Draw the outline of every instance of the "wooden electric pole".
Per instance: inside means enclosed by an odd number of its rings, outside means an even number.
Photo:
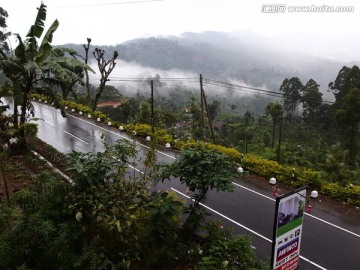
[[[153,138],[151,139],[154,139],[154,128],[155,124],[154,107],[154,86],[153,81],[152,79],[150,83],[151,87],[151,110],[152,126],[152,134]]]
[[[214,134],[212,121],[210,115],[210,113],[208,109],[206,98],[204,90],[202,90],[203,98],[203,99],[205,106],[207,114],[209,124],[211,132],[213,144],[214,143],[215,145],[216,141],[215,143],[215,138]]]
[[[280,123],[279,138],[278,145],[277,158],[277,162],[280,163],[280,157],[281,147],[282,131],[283,113],[282,115],[281,113],[280,119]]]
[[[204,110],[204,106],[203,91],[204,93],[203,86],[203,78],[201,73],[200,76],[200,91],[201,107],[201,124],[202,128],[203,140],[205,137],[205,127]]]

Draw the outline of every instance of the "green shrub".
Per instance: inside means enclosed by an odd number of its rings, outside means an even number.
[[[211,149],[215,150],[219,152],[238,162],[241,158],[241,154],[236,149],[232,148],[230,148],[219,145],[209,143],[201,142],[193,140],[190,140],[186,142],[177,142],[176,146],[177,145],[180,149],[185,149],[194,148],[200,145],[204,145],[207,149]]]
[[[105,121],[108,117],[106,115],[99,111],[95,111],[93,114],[93,116],[95,119],[100,118],[101,121]]]
[[[344,200],[350,204],[357,206],[360,206],[360,186],[358,185],[349,185],[343,188],[342,189],[342,197],[343,199],[346,198],[346,200]]]
[[[309,169],[298,167],[295,168],[295,178],[292,177],[293,172],[293,167],[291,166],[282,165],[275,161],[267,160],[257,157],[253,155],[246,155],[242,163],[244,168],[249,171],[256,174],[267,178],[274,177],[279,181],[288,184],[294,185],[298,187],[307,185],[312,188],[320,188],[320,173]]]
[[[48,97],[47,97],[43,95],[34,93],[35,94],[31,94],[30,97],[31,99],[34,98],[37,100],[45,101],[46,99],[48,102]]]
[[[129,130],[135,131],[138,136],[144,137],[150,135],[151,135],[152,131],[152,127],[150,125],[146,124],[134,124],[136,125],[129,126]]]
[[[152,128],[150,125],[146,124],[128,124],[126,128],[126,130],[131,131],[135,131],[137,136],[144,137],[148,136],[152,136]],[[162,144],[169,143],[173,144],[173,139],[166,129],[155,129],[155,139],[158,144]]]
[[[205,238],[205,243],[202,250],[198,251],[201,253],[200,262],[196,265],[195,269],[200,270],[234,269],[232,270],[241,269],[263,269],[257,260],[255,252],[251,246],[251,239],[247,236],[235,236],[229,229],[224,229],[216,223],[211,223],[207,225],[208,234]]]
[[[342,186],[338,183],[329,183],[323,185],[321,190],[323,194],[327,195],[335,199],[344,201],[348,203],[356,206],[360,206],[360,186],[358,185],[349,185],[345,187]]]
[[[76,111],[85,113],[86,114],[92,113],[91,112],[91,110],[89,106],[81,104],[77,104],[75,107]]]
[[[235,149],[234,148],[230,148],[219,145],[208,143],[207,142],[207,146],[209,149],[213,149],[216,150],[232,159],[233,159],[237,162],[240,162],[241,156],[240,152],[239,152]]]
[[[163,129],[160,129],[155,131],[155,135],[157,143],[162,144],[162,145],[168,143],[169,143],[173,144],[173,140],[172,135],[169,134],[167,130]]]
[[[119,127],[121,124],[119,122],[113,121],[112,124],[113,127],[118,128],[119,128]]]
[[[73,101],[65,100],[64,102],[63,100],[63,105],[68,107],[68,109],[76,109],[78,104],[77,103]]]

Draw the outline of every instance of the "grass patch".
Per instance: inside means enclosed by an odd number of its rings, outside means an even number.
[[[277,229],[277,237],[282,235],[301,225],[303,221],[303,217],[299,217],[288,223],[282,226]]]

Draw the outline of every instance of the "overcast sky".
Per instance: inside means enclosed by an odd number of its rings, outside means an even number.
[[[93,44],[106,45],[114,45],[132,39],[145,36],[176,35],[186,32],[200,32],[209,30],[229,32],[239,30],[249,30],[259,34],[276,38],[280,36],[282,40],[287,39],[288,46],[294,47],[320,55],[334,58],[343,56],[348,60],[355,60],[360,61],[360,2],[353,0],[336,1],[330,0],[321,0],[303,1],[293,0],[289,1],[281,0],[254,0],[245,2],[240,0],[157,0],[150,1],[130,0],[43,0],[47,7],[47,13],[46,28],[57,18],[61,24],[54,35],[53,44],[78,43],[85,43],[87,37],[92,38]],[[41,1],[29,0],[2,0],[0,4],[9,14],[7,22],[9,31],[25,36],[37,13],[36,7],[40,6]],[[345,6],[353,7],[353,12],[289,12],[290,5],[295,6],[320,6],[325,5],[330,7]],[[269,3],[278,5],[286,3],[285,12],[273,13],[261,12],[270,10]]]

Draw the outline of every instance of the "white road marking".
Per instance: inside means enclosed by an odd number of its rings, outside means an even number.
[[[37,156],[41,159],[45,161],[51,169],[62,176],[64,178],[72,185],[74,185],[74,181],[69,177],[58,169],[51,163],[38,153],[36,151],[32,150],[32,153]]]
[[[89,143],[74,135],[64,130],[64,134],[65,133],[77,139],[86,144],[90,144]]]
[[[360,235],[355,233],[351,231],[334,224],[322,219],[308,213],[305,213],[305,215],[306,215],[317,220],[322,222],[326,224],[334,227],[338,229],[353,235],[360,238]],[[247,190],[258,195],[273,201],[275,201],[276,200],[272,198],[268,196],[267,196],[255,191],[241,185],[234,182],[231,182],[235,185],[239,187]]]
[[[53,126],[56,126],[52,123],[47,121],[48,120],[43,120],[48,124],[49,124]]]
[[[314,262],[313,262],[306,258],[300,255],[300,258],[304,260],[305,261],[306,261],[311,264],[323,270],[327,270],[327,269],[319,265]]]
[[[131,139],[124,136],[120,134],[107,129],[100,126],[94,124],[90,122],[72,115],[68,114],[66,115],[77,119],[93,126],[108,132],[112,134],[123,138],[127,140],[132,141]],[[159,153],[172,159],[176,159],[176,158],[166,153],[162,152],[158,150],[155,151]],[[137,144],[144,147],[149,149],[150,147],[141,143],[140,143],[136,141],[136,145]]]
[[[348,233],[360,238],[360,235],[353,232],[349,230],[343,228],[327,221],[319,218],[310,214],[306,213],[305,213],[306,215],[322,222],[329,225],[341,230]]]
[[[246,190],[247,190],[260,196],[273,201],[277,201],[276,200],[268,196],[264,195],[263,194],[258,192],[246,187],[234,182],[231,182],[235,185]]]
[[[272,240],[271,240],[260,234],[243,225],[232,219],[211,208],[201,203],[200,204],[200,205],[209,210],[220,216],[229,221],[246,230],[269,242],[272,243]],[[191,200],[193,200],[191,197],[173,188],[170,189],[185,197]]]
[[[64,130],[65,133],[81,141],[86,144],[90,144],[89,143],[74,135]],[[44,122],[52,126],[56,126],[54,124],[46,120],[44,120]]]
[[[233,223],[238,226],[263,239],[271,243],[272,243],[272,240],[258,233],[228,217],[213,209],[201,203],[200,204],[200,205],[212,212]],[[320,269],[325,270],[327,269],[323,267],[300,255],[300,258],[313,265],[319,268]],[[172,190],[186,198],[192,200],[190,197],[183,193],[173,188],[170,189]]]
[[[134,170],[138,172],[139,172],[139,173],[144,175],[144,171],[143,173],[140,169],[138,169],[135,167],[129,164],[128,163],[128,167],[129,167]]]

